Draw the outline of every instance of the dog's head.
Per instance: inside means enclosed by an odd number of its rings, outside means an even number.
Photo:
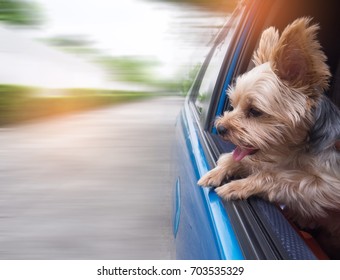
[[[225,112],[223,116],[217,119],[215,125],[219,134],[224,138],[234,143],[237,147],[234,152],[234,160],[240,160],[246,156],[261,151],[265,153],[285,151],[289,147],[297,147],[305,141],[312,122],[312,109],[322,92],[328,88],[330,74],[329,69],[325,62],[326,58],[316,37],[318,25],[310,25],[310,18],[300,18],[285,28],[281,36],[275,28],[271,27],[265,30],[261,37],[258,48],[255,52],[253,58],[255,66],[252,70],[237,78],[235,84],[228,91],[230,103],[232,110]]]

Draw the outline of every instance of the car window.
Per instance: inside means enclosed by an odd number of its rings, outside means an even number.
[[[223,37],[218,40],[215,44],[210,54],[210,60],[206,68],[201,70],[205,71],[203,77],[200,82],[196,95],[195,105],[201,119],[203,123],[206,119],[209,106],[219,73],[231,41],[235,32],[237,26],[240,20],[242,12],[239,12],[230,19],[224,30],[222,30]]]

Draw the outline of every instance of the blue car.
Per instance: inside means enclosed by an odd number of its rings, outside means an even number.
[[[327,57],[332,74],[331,89],[326,93],[339,108],[340,102],[340,13],[337,7],[337,1],[327,0],[258,0],[254,1],[242,1],[216,37],[210,50],[189,92],[176,124],[176,134],[174,168],[174,187],[173,232],[175,240],[177,259],[230,259],[234,260],[249,259],[328,259],[310,234],[302,231],[286,218],[278,205],[274,205],[257,197],[252,197],[246,200],[224,201],[216,194],[213,188],[202,188],[197,185],[198,179],[215,166],[217,160],[222,153],[231,152],[234,148],[233,144],[223,141],[217,134],[213,121],[228,108],[228,98],[226,91],[236,77],[254,67],[252,56],[263,30],[270,26],[275,26],[280,32],[290,23],[301,16],[309,16],[320,25],[319,40]]]

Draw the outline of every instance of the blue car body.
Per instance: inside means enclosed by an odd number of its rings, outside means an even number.
[[[198,133],[193,123],[187,102],[178,120],[177,126],[177,131],[178,175],[176,182],[175,193],[174,235],[177,243],[177,254],[178,258],[191,259],[243,259],[243,257],[229,219],[226,214],[224,207],[220,200],[212,189],[196,187],[198,178],[209,170],[209,165],[204,155],[203,149],[198,138]],[[181,187],[183,186],[194,186],[193,188]]]
[[[249,66],[252,54],[262,30],[273,22],[281,28],[298,16],[311,15],[322,21],[322,12],[318,11],[323,3],[315,0],[311,1],[305,0],[298,4],[293,4],[300,1],[266,0],[244,1],[237,9],[218,35],[189,93],[176,124],[176,132],[174,168],[174,186],[173,229],[177,259],[314,259],[318,258],[276,206],[270,204],[258,198],[252,198],[245,201],[226,202],[221,200],[216,194],[212,188],[200,188],[197,184],[198,179],[214,166],[219,155],[223,152],[230,152],[233,148],[232,143],[223,143],[218,138],[213,124],[215,118],[223,113],[228,107],[228,98],[225,93],[235,77],[241,73],[245,72]],[[211,81],[210,94],[201,97],[199,91],[209,70],[209,66],[220,49],[225,51],[217,56],[221,61],[216,64],[217,69],[214,77]],[[292,10],[287,11],[282,18],[276,16],[285,5],[292,5]],[[336,1],[329,1],[324,9],[331,11],[336,5]]]

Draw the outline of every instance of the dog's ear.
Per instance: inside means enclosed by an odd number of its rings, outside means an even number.
[[[254,62],[256,66],[260,65],[269,61],[273,51],[278,42],[279,38],[279,34],[277,30],[273,27],[270,27],[263,31],[263,32],[260,39],[258,48],[254,53],[253,58],[253,62]]]
[[[298,88],[304,87],[321,89],[326,90],[328,86],[330,75],[329,69],[326,63],[326,56],[322,51],[319,43],[316,38],[317,33],[319,26],[315,24],[310,26],[311,18],[299,18],[285,28],[278,42],[271,58],[271,66],[278,77],[290,86]]]

